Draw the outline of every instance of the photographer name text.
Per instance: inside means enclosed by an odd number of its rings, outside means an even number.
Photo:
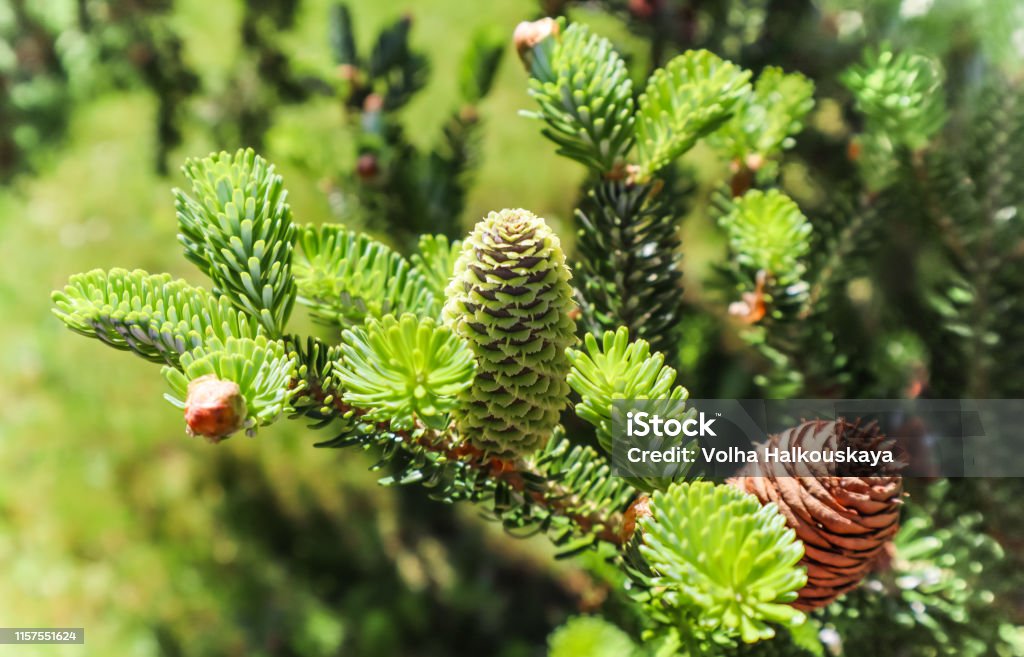
[[[895,463],[892,451],[861,450],[850,447],[835,449],[808,449],[798,446],[787,449],[776,447],[762,446],[756,449],[745,449],[733,446],[722,448],[710,446],[695,447],[679,445],[660,449],[647,449],[637,446],[629,447],[625,454],[630,463],[723,463],[745,464],[750,463],[840,463],[863,464],[876,467],[880,464]],[[714,424],[717,418],[709,418],[702,411],[697,417],[681,420],[674,418],[665,419],[657,415],[644,412],[627,413],[626,434],[628,438],[698,438],[715,437]]]

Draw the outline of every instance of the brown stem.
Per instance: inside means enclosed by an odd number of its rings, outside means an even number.
[[[379,430],[401,437],[404,443],[441,455],[447,460],[460,462],[466,466],[485,473],[488,477],[502,481],[514,491],[532,504],[542,507],[550,514],[567,518],[585,534],[593,533],[597,539],[621,548],[624,543],[620,531],[624,520],[622,512],[615,510],[609,512],[600,510],[587,513],[578,511],[579,499],[574,491],[551,478],[550,474],[525,458],[507,459],[491,457],[466,441],[459,441],[450,431],[442,432],[424,430],[415,435],[405,430],[395,430],[386,422],[380,422],[376,425]],[[338,394],[329,394],[321,388],[318,381],[307,380],[303,392],[313,399],[323,403],[331,396],[330,405],[339,417],[351,413],[359,416],[364,412],[347,405]],[[296,388],[300,382],[293,379],[292,388]]]
[[[754,178],[754,170],[741,163],[734,164],[735,169],[730,181],[730,190],[733,198],[737,198],[742,196],[752,187]]]

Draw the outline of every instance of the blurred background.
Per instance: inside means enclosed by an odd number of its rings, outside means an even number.
[[[410,148],[451,157],[449,127],[470,127],[473,177],[466,178],[453,233],[495,208],[525,206],[550,220],[571,243],[571,214],[584,171],[550,149],[535,124],[516,114],[530,105],[525,77],[507,38],[518,21],[569,10],[564,2],[525,0],[383,0],[353,2],[343,16],[331,0],[0,0],[0,459],[0,625],[86,627],[87,646],[20,648],[2,655],[529,655],[542,653],[546,635],[569,615],[606,605],[609,586],[585,573],[586,562],[555,562],[545,539],[512,540],[468,509],[431,504],[418,492],[377,487],[370,455],[310,448],[318,437],[294,423],[279,423],[253,440],[238,438],[214,447],[185,437],[181,414],[162,400],[165,384],[150,365],[70,335],[50,313],[49,293],[74,273],[100,267],[136,267],[204,282],[179,254],[171,188],[184,182],[177,170],[185,158],[222,148],[255,147],[280,168],[298,222],[347,221],[402,246],[403,236],[374,223],[374,195],[353,193],[353,183],[387,192],[376,179],[388,156],[375,131],[339,26],[349,20],[357,48],[368,53],[383,29],[430,64],[394,72],[406,82],[408,98],[384,99]],[[771,33],[774,62],[826,78],[858,57],[865,43],[887,40],[912,44],[961,65],[950,76],[968,75],[978,50],[997,62],[1021,57],[1024,39],[1019,3],[1002,0],[915,0],[867,2],[763,2],[692,2],[691,41],[755,63],[769,54],[748,46]],[[642,25],[651,2],[574,3],[571,9],[634,55],[630,63],[641,72],[675,46]],[[699,293],[701,274],[722,250],[716,232],[700,221],[686,223],[687,294]],[[466,92],[463,57],[475,38],[504,50],[491,86]],[[845,137],[833,80],[819,83],[818,128],[837,142]],[[709,179],[728,165],[699,152]]]

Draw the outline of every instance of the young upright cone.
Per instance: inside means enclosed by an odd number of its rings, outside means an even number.
[[[886,544],[898,531],[902,478],[898,473],[900,462],[873,466],[844,463],[817,464],[811,469],[807,465],[764,463],[763,459],[746,467],[728,483],[758,497],[763,504],[774,502],[805,545],[805,555],[801,563],[807,568],[808,581],[793,606],[805,611],[826,606],[841,595],[856,587],[871,570]],[[792,452],[801,448],[811,451],[852,449],[874,451],[891,451],[894,445],[879,430],[876,423],[865,425],[840,419],[836,421],[808,421],[769,438],[766,447]]]
[[[492,456],[510,457],[534,451],[545,444],[566,403],[569,390],[565,379],[569,368],[564,349],[574,342],[574,326],[569,314],[573,307],[570,274],[558,239],[542,219],[523,209],[496,211],[480,222],[465,241],[447,292],[448,299],[444,311],[445,321],[470,344],[478,363],[474,383],[460,395],[461,408],[455,413],[460,433],[475,446]]]

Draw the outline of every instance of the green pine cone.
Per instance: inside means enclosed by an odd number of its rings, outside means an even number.
[[[570,392],[566,380],[569,366],[564,349],[574,343],[574,323],[569,314],[573,307],[570,273],[558,238],[542,219],[523,209],[493,212],[478,224],[463,244],[447,294],[448,299],[444,311],[445,321],[470,344],[478,364],[474,383],[461,394],[461,409],[455,413],[459,431],[467,440],[491,456],[510,457],[540,449],[548,439]]]

